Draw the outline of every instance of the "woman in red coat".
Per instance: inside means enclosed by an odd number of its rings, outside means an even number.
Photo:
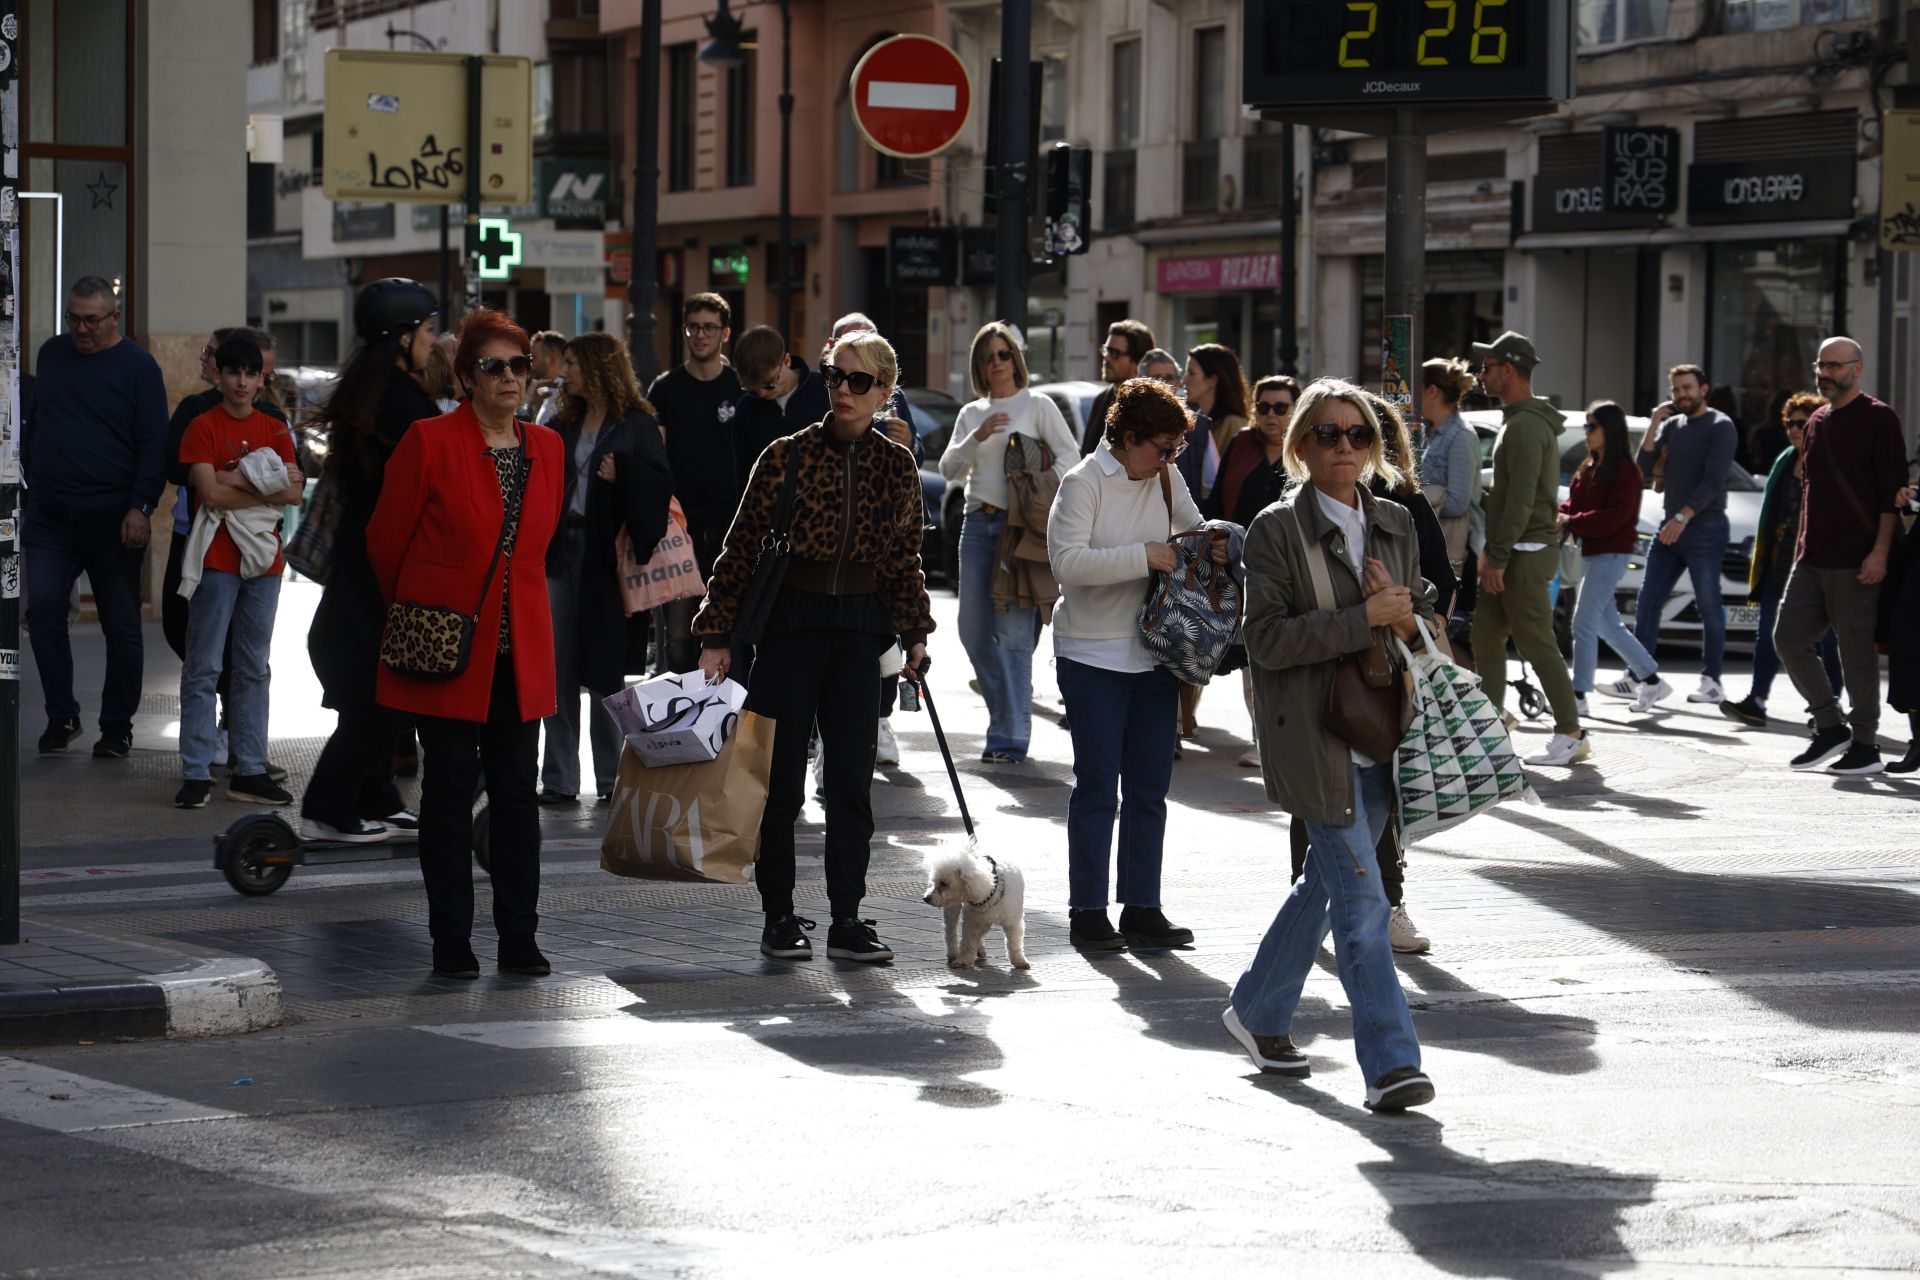
[[[555,661],[545,569],[545,554],[558,522],[564,470],[561,442],[552,430],[515,419],[531,369],[528,334],[496,310],[480,309],[466,320],[453,365],[470,397],[450,414],[414,423],[388,461],[382,491],[367,531],[367,552],[386,601],[449,608],[476,619],[467,666],[453,679],[425,680],[401,674],[383,661],[377,677],[377,702],[415,717],[424,750],[420,845],[436,974],[473,979],[480,972],[471,944],[473,894],[470,848],[472,799],[483,772],[489,799],[492,884],[500,970],[543,977],[551,968],[536,944],[540,835],[535,787],[540,720],[555,711]]]

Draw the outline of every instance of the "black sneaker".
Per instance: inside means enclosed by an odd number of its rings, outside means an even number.
[[[776,918],[769,918],[763,930],[760,946],[761,953],[774,958],[791,959],[810,959],[813,955],[807,932],[816,928],[815,922],[789,913]]]
[[[444,943],[436,941],[433,945],[433,972],[442,976],[465,979],[478,979],[480,970],[478,960],[468,943]]]
[[[981,763],[991,765],[1010,765],[1022,763],[1022,758],[1005,751],[984,751],[980,758]]]
[[[68,746],[82,735],[83,728],[77,716],[62,721],[50,722],[47,728],[39,738],[38,749],[40,753],[55,753],[65,751]]]
[[[1819,729],[1814,732],[1809,747],[1790,761],[1790,767],[1797,771],[1809,771],[1817,769],[1847,750],[1852,741],[1851,731],[1846,726],[1835,726],[1827,729]]]
[[[132,741],[130,729],[117,729],[103,730],[101,737],[92,748],[92,757],[103,759],[125,759],[130,756]]]
[[[1268,1036],[1252,1034],[1243,1025],[1233,1007],[1229,1004],[1222,1014],[1223,1024],[1231,1036],[1242,1046],[1258,1069],[1264,1072],[1302,1078],[1312,1073],[1307,1057],[1295,1047],[1288,1036]]]
[[[1190,929],[1173,925],[1158,907],[1149,908],[1125,906],[1119,918],[1119,932],[1134,949],[1162,949],[1187,945],[1194,941],[1194,935]]]
[[[1719,704],[1719,713],[1728,718],[1755,727],[1764,727],[1768,722],[1768,718],[1764,710],[1751,694],[1746,698],[1738,702],[1722,700]]]
[[[291,803],[293,796],[267,775],[263,773],[255,775],[234,775],[229,780],[227,796],[229,800],[242,803],[255,802],[273,805],[285,805]]]
[[[284,783],[288,780],[289,774],[287,769],[276,763],[268,761],[265,766],[265,772],[267,777],[276,783]]]
[[[395,832],[417,834],[420,828],[420,819],[415,811],[403,808],[391,814],[383,816],[376,821]]]
[[[832,921],[828,937],[827,954],[830,958],[870,963],[890,962],[895,958],[892,950],[879,940],[872,921],[853,918],[840,918]]]
[[[1882,773],[1884,769],[1881,753],[1876,744],[1853,742],[1839,759],[1829,764],[1826,771],[1830,774],[1848,776],[1864,776]]]
[[[497,967],[503,972],[527,976],[545,977],[551,974],[551,965],[530,936],[501,938],[497,958]]]
[[[1112,926],[1104,909],[1069,910],[1070,943],[1078,949],[1093,951],[1118,951],[1125,949],[1126,941]]]
[[[1432,1082],[1418,1067],[1401,1067],[1388,1072],[1367,1089],[1364,1105],[1373,1111],[1398,1111],[1432,1102],[1436,1094]]]
[[[1900,760],[1886,766],[1885,772],[1892,774],[1907,774],[1920,770],[1920,738],[1916,738],[1910,744],[1905,756]]]
[[[174,799],[174,807],[182,809],[204,809],[209,801],[212,785],[211,780],[184,780]]]
[[[552,806],[573,805],[577,803],[577,795],[542,789],[537,796],[538,803],[545,806]]]

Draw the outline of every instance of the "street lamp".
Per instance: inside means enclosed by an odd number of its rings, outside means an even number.
[[[795,336],[790,332],[792,290],[790,180],[792,98],[791,89],[791,29],[789,0],[777,0],[782,23],[781,91],[778,103],[780,115],[780,149],[777,272],[777,304],[780,330],[791,346]],[[744,41],[745,33],[742,21],[730,12],[728,0],[719,0],[716,13],[704,21],[710,38],[698,51],[698,60],[719,68],[736,69],[745,63]]]

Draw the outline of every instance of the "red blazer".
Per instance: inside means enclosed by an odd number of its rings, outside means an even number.
[[[367,554],[387,604],[399,599],[466,612],[474,608],[498,539],[503,510],[495,468],[485,452],[484,434],[469,404],[465,403],[449,414],[413,423],[388,461],[381,493],[367,529]],[[560,437],[550,428],[519,422],[530,464],[513,551],[495,572],[480,611],[467,670],[451,681],[422,681],[397,675],[382,665],[377,674],[376,701],[393,710],[482,723],[488,718],[504,579],[511,581],[509,631],[522,722],[551,715],[556,709],[554,647],[544,557],[559,520],[564,469]]]
[[[1583,553],[1589,555],[1632,553],[1636,541],[1640,508],[1644,487],[1640,470],[1631,457],[1623,457],[1618,463],[1610,488],[1603,490],[1599,482],[1597,469],[1583,465],[1572,478],[1568,498],[1560,508],[1568,516],[1567,529],[1580,540]]]

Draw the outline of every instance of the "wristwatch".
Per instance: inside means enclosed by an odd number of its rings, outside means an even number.
[[[149,502],[137,504],[137,508],[144,516],[151,517],[155,509],[155,504]]]
[[[1691,517],[1684,511],[1675,513],[1671,518],[1678,523],[1684,526],[1688,523]]]

